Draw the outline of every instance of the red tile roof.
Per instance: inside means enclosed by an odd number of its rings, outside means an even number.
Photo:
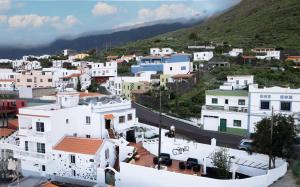
[[[38,117],[42,117],[47,118],[51,116],[39,115],[38,115],[24,114],[18,114],[22,116],[27,116]]]
[[[3,138],[1,137],[6,137],[10,135],[14,132],[15,132],[15,130],[7,128],[0,128],[0,137]]]
[[[19,127],[18,119],[10,119],[12,120],[8,120],[8,126],[13,129],[16,129],[16,131]]]
[[[105,117],[103,118],[108,119],[113,119],[114,118],[113,114],[107,114],[103,116]]]
[[[16,80],[12,79],[0,79],[0,82],[14,82]]]
[[[60,187],[50,182],[48,182],[39,186],[42,187]]]
[[[103,142],[101,139],[87,138],[76,137],[70,136],[65,136],[54,148],[54,150],[56,150],[68,152],[84,154],[95,155],[96,153],[99,149]]]
[[[69,78],[78,77],[82,74],[76,73],[72,74],[62,77],[65,78]]]
[[[89,97],[94,97],[103,95],[103,94],[92,92],[87,92],[89,93],[83,92],[79,92],[79,96],[80,98]]]

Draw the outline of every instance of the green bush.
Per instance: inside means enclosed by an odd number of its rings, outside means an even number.
[[[293,176],[300,177],[300,161],[295,161],[292,166],[292,173],[295,175]]]

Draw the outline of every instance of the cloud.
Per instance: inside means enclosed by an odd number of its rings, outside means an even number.
[[[58,30],[62,30],[68,28],[69,28],[75,25],[79,22],[76,17],[72,16],[74,15],[69,15],[67,16],[63,19],[57,16],[49,17],[51,16],[42,16],[35,14],[30,14],[26,15],[17,15],[4,18],[2,19],[7,19],[7,23],[10,28],[25,28],[29,27],[38,28],[47,25],[51,26],[57,29]]]
[[[138,11],[138,20],[146,22],[147,21],[154,21],[167,19],[186,18],[188,17],[199,16],[201,13],[189,7],[182,3],[178,3],[174,4],[163,4],[159,7],[155,9],[151,9],[143,8]]]
[[[58,30],[63,30],[67,28],[70,28],[75,25],[79,23],[78,19],[75,16],[71,15],[67,15],[65,19],[61,20],[60,17],[56,16],[51,18],[51,25],[57,29]]]
[[[0,12],[3,12],[9,10],[11,7],[11,3],[12,5],[11,0],[0,0]]]
[[[106,3],[102,2],[98,2],[93,8],[92,10],[92,14],[95,16],[110,15],[117,13],[118,9],[115,7]]]
[[[0,15],[0,24],[3,23],[5,23],[7,20],[7,16],[3,15]]]

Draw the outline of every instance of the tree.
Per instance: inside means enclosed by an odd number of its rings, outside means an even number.
[[[189,34],[189,39],[192,40],[197,40],[198,39],[198,35],[195,33],[193,32]]]
[[[213,165],[217,168],[217,174],[220,179],[228,179],[230,177],[230,173],[229,172],[231,164],[230,160],[231,158],[229,154],[227,149],[225,148],[220,148],[220,149],[212,153],[212,161]]]
[[[281,114],[277,114],[272,117],[263,119],[255,125],[256,130],[252,137],[253,139],[253,151],[260,153],[269,155],[269,169],[274,168],[275,166],[275,161],[276,157],[288,158],[292,155],[293,151],[293,145],[295,141],[296,135],[296,131],[294,122],[294,118],[291,116],[285,116]]]
[[[81,90],[81,86],[82,88],[81,83],[80,77],[77,78],[77,84],[76,89],[79,93]]]

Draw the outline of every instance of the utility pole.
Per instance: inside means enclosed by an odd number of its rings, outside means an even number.
[[[272,105],[271,123],[270,126],[270,143],[269,158],[269,169],[273,168],[271,166],[272,149],[273,134],[273,128],[274,122],[273,117],[274,119],[274,110]]]
[[[159,90],[160,88],[159,92],[160,96],[160,107],[159,122],[159,138],[158,153],[158,170],[160,170],[161,164],[160,162],[161,158],[160,160],[161,150],[161,131],[162,115],[162,107],[161,96],[162,92],[161,94],[162,91],[160,86]]]

